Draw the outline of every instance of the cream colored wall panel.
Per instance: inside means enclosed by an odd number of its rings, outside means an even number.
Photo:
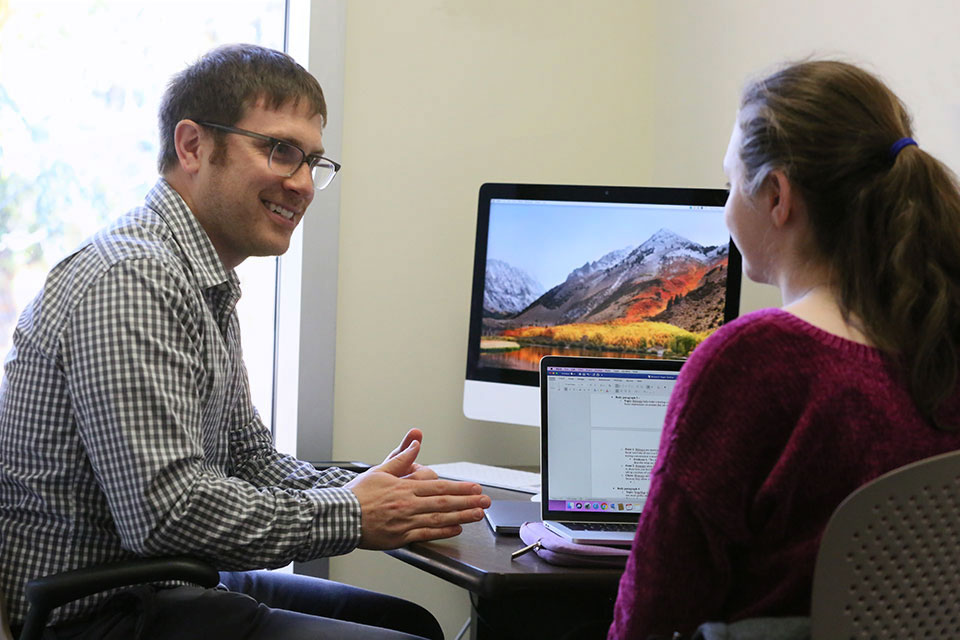
[[[654,157],[650,144],[650,27],[646,2],[500,1],[489,2],[361,1],[347,4],[345,97],[334,450],[337,457],[377,457],[411,425],[427,431],[423,457],[428,462],[468,459],[490,463],[537,463],[539,439],[535,429],[473,422],[463,418],[461,406],[466,350],[478,187],[485,181],[646,184]]]

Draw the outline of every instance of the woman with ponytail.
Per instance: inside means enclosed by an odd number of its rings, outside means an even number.
[[[909,115],[900,100],[876,77],[855,66],[830,60],[794,64],[749,85],[744,91],[724,164],[730,185],[725,217],[751,279],[779,287],[785,307],[750,313],[723,327],[699,346],[684,367],[671,401],[650,491],[618,595],[610,640],[688,633],[705,621],[809,615],[813,568],[821,534],[832,512],[849,493],[881,474],[919,459],[960,448],[960,391],[958,387],[958,347],[960,343],[960,193],[955,175],[914,141]]]

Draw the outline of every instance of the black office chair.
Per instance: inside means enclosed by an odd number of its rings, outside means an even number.
[[[37,578],[29,581],[24,589],[29,608],[18,640],[39,640],[50,614],[54,609],[67,603],[102,591],[148,583],[170,581],[183,581],[209,588],[215,587],[219,582],[219,575],[216,569],[202,561],[187,557],[171,557],[167,558],[144,558],[79,569]],[[0,640],[13,640],[3,597],[0,598]]]
[[[215,587],[219,582],[219,575],[216,569],[202,561],[188,557],[170,557],[166,558],[145,558],[74,570],[30,580],[25,587],[28,610],[18,640],[39,640],[50,614],[54,609],[67,603],[102,591],[148,583],[170,581],[183,581],[209,588]],[[0,640],[14,640],[3,594],[0,594]],[[312,463],[320,469],[336,466],[360,473],[370,468],[369,464],[358,462],[317,461]]]

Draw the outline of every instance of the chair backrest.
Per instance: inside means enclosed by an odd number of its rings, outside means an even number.
[[[960,638],[960,450],[912,463],[883,475],[852,493],[835,511],[825,530],[816,561],[812,595],[812,640],[859,638],[895,639],[924,638]]]

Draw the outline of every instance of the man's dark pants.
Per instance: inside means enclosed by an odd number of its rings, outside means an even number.
[[[420,606],[401,599],[322,579],[277,572],[221,572],[221,584],[216,590],[190,586],[164,589],[150,586],[135,587],[113,597],[95,617],[81,622],[67,623],[47,630],[44,640],[182,640],[186,639],[303,640],[329,639],[358,640],[410,640],[414,638],[443,639],[442,632],[435,618]]]

